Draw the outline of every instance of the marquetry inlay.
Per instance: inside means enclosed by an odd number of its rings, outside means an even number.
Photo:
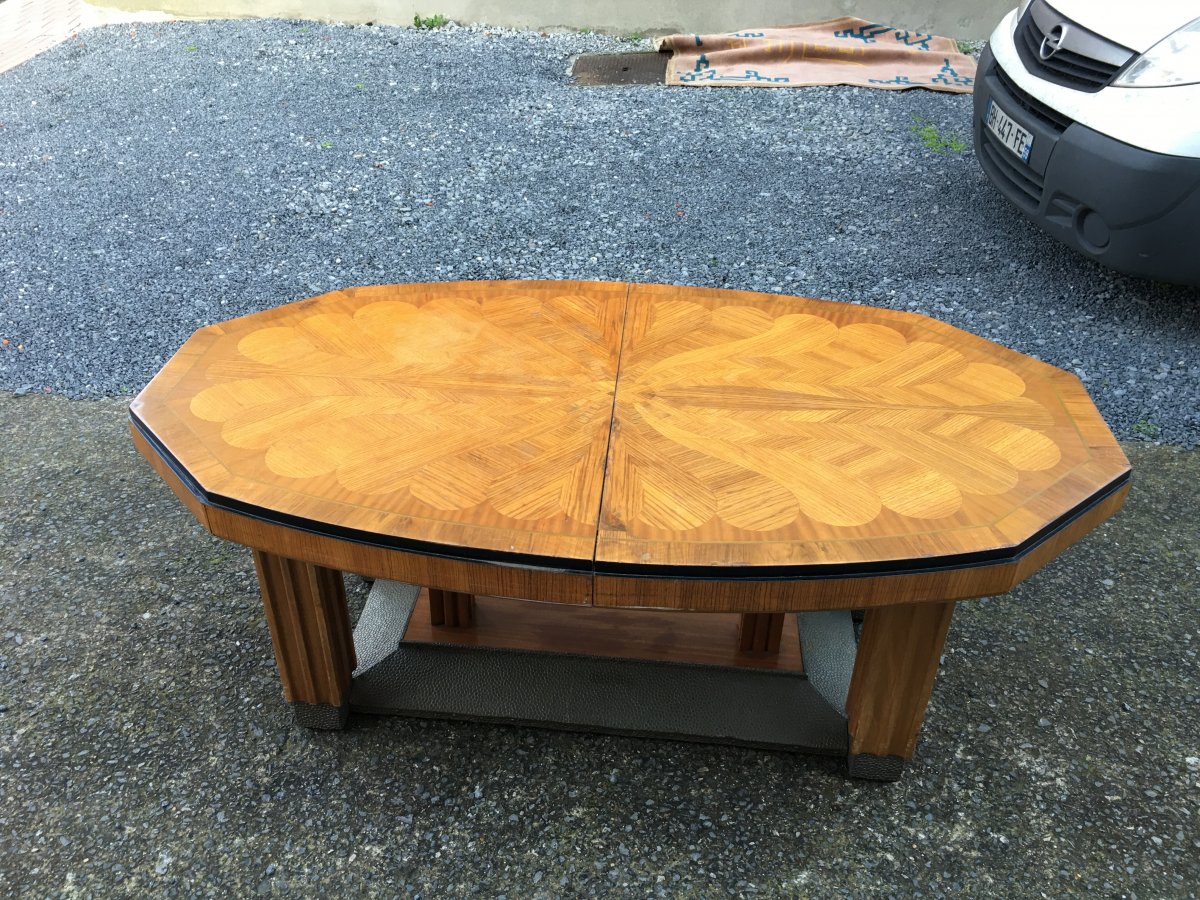
[[[484,282],[361,288],[337,292],[200,330],[133,404],[133,412],[208,494],[240,504],[317,523],[427,543],[630,566],[777,566],[886,561],[991,552],[1018,544],[1083,503],[1127,471],[1127,463],[1077,379],[1059,370],[928,318],[861,306],[729,291],[575,282]]]

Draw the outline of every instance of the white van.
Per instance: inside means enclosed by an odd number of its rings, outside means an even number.
[[[976,154],[987,177],[1016,207],[1048,233],[1098,262],[1129,274],[1200,286],[1200,0],[1151,0],[1141,3],[1110,0],[1025,0],[998,25],[981,57],[974,97],[974,139]]]

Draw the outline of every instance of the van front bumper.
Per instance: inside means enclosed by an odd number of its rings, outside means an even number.
[[[987,177],[1020,211],[1049,234],[1101,264],[1129,274],[1188,285],[1200,285],[1200,159],[1150,152],[1114,139],[1063,116],[1019,87],[995,60],[988,47],[981,57],[974,95],[973,128],[975,152]],[[1028,162],[1023,161],[986,127],[989,104],[994,102],[1010,118],[1034,137]]]

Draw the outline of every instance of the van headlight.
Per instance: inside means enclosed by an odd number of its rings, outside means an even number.
[[[1200,19],[1196,19],[1163,39],[1139,57],[1113,82],[1114,86],[1146,88],[1192,84],[1200,82]]]

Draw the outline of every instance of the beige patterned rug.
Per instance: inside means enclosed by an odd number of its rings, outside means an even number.
[[[876,24],[850,16],[816,23],[749,30],[719,35],[673,35],[659,41],[658,50],[671,53],[665,83],[676,85],[785,87],[820,85],[848,85],[898,90],[918,87],[941,91],[971,93],[976,73],[975,59],[959,52],[956,42],[948,38]]]
[[[0,5],[0,72],[10,69],[28,60],[38,53],[57,44],[79,30],[82,23],[82,0],[1,0]]]

